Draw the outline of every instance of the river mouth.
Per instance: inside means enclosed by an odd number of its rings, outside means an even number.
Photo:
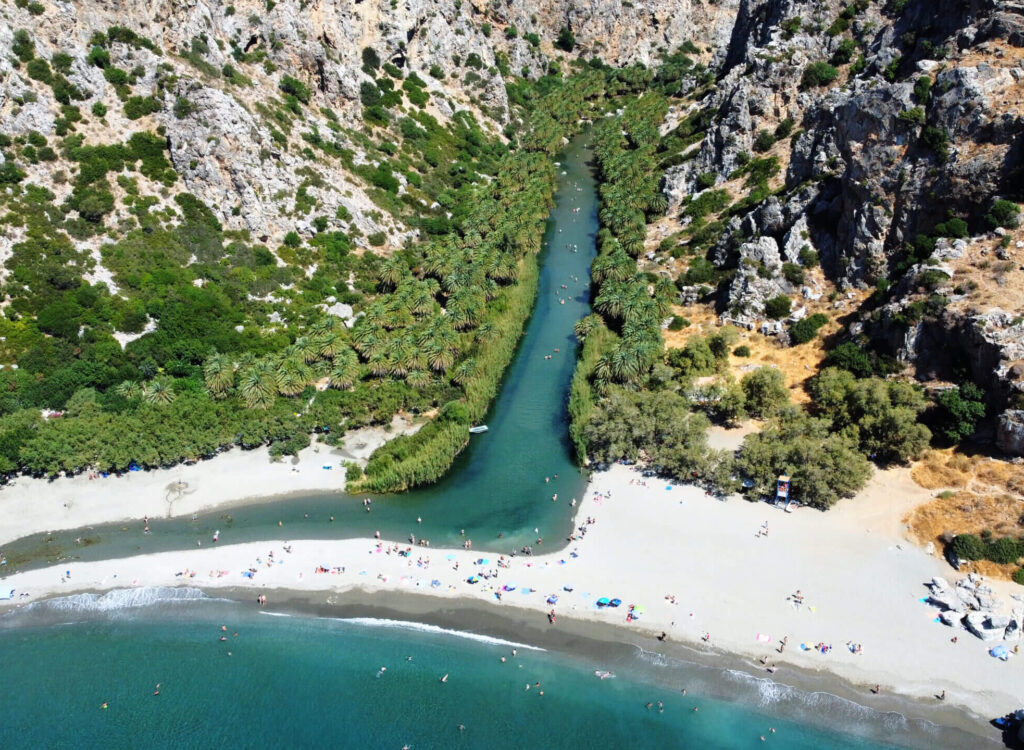
[[[399,494],[374,496],[368,513],[361,499],[341,493],[290,496],[220,508],[191,517],[149,520],[149,534],[138,524],[116,523],[30,536],[3,546],[9,573],[72,560],[87,561],[196,547],[220,530],[220,545],[279,538],[284,525],[289,539],[371,537],[379,531],[382,538],[402,542],[428,540],[433,547],[454,547],[471,540],[474,549],[509,554],[528,546],[544,551],[563,546],[572,528],[575,508],[571,502],[582,498],[587,476],[574,462],[568,435],[567,399],[576,356],[575,322],[590,312],[590,265],[594,257],[598,218],[596,183],[588,162],[590,155],[585,134],[571,142],[559,161],[555,200],[538,260],[540,267],[537,300],[514,359],[503,379],[501,390],[484,419],[489,432],[471,437],[469,447],[460,454],[445,477],[434,484]]]

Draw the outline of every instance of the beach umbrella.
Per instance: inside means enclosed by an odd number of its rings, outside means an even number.
[[[556,604],[558,600],[558,596],[556,595],[552,595],[547,598],[546,602],[549,604]]]
[[[565,585],[567,586],[563,586],[563,590],[567,592],[572,592],[575,588],[571,585]]]
[[[471,576],[467,578],[467,582],[471,584],[475,584],[479,581],[479,577],[475,575],[471,575]]]
[[[503,586],[503,590],[508,591],[506,592],[514,591],[518,588],[517,584],[507,584]]]
[[[610,601],[607,597],[603,597],[597,600],[597,606],[602,607],[610,605]]]
[[[614,598],[607,604],[612,607],[617,607],[621,605],[621,599],[617,598]]]

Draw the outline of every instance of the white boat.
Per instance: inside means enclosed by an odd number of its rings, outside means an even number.
[[[479,425],[481,426],[476,426],[469,428],[469,433],[474,434],[479,434],[487,432],[489,428],[487,425]]]

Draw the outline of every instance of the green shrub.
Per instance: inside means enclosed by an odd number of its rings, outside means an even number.
[[[852,39],[844,39],[837,48],[830,59],[830,64],[834,66],[844,65],[850,62],[857,47],[856,42]]]
[[[1024,567],[1016,569],[1012,575],[1012,579],[1016,584],[1024,585]]]
[[[809,247],[805,246],[800,251],[798,255],[799,260],[802,265],[809,268],[816,267],[819,263],[819,258],[818,253]]]
[[[107,68],[111,62],[110,54],[106,49],[100,46],[93,46],[90,51],[87,57],[87,61],[94,66],[103,69]]]
[[[804,69],[804,74],[800,80],[800,88],[813,88],[817,86],[825,86],[839,78],[839,71],[832,67],[826,63],[812,63]]]
[[[927,105],[930,99],[930,92],[932,81],[929,76],[924,75],[916,78],[913,91],[916,99],[921,105]]]
[[[789,297],[785,295],[778,295],[770,299],[765,302],[765,312],[766,316],[777,320],[788,316],[791,310],[791,301]]]
[[[173,108],[173,112],[176,118],[183,119],[196,112],[196,106],[186,97],[182,96],[178,96],[175,101]]]
[[[53,75],[48,62],[42,58],[34,58],[27,63],[26,67],[26,71],[32,79],[48,84],[52,81]]]
[[[717,172],[707,172],[699,175],[696,179],[696,186],[698,190],[705,190],[714,186],[717,180]]]
[[[818,330],[828,322],[828,317],[820,313],[816,313],[808,317],[798,321],[793,324],[790,329],[790,335],[793,345],[798,345],[809,342],[816,337]]]
[[[108,109],[106,105],[101,101],[96,101],[92,106],[91,111],[93,115],[97,117],[102,119],[107,113]]]
[[[690,326],[690,321],[683,317],[679,316],[673,316],[668,326],[668,330],[674,331],[678,331]]]
[[[800,29],[802,24],[802,20],[800,16],[794,16],[783,21],[780,25],[780,27],[784,33],[784,38],[788,40],[792,38]]]
[[[977,386],[969,382],[940,393],[936,399],[936,403],[939,408],[940,433],[952,443],[958,443],[974,434],[978,422],[985,416],[984,392]]]
[[[301,102],[305,104],[309,104],[311,93],[309,87],[297,79],[288,75],[283,75],[279,85],[279,89],[286,94],[293,96]]]
[[[774,131],[774,136],[776,140],[784,139],[790,136],[793,130],[795,123],[794,117],[787,117],[778,124]]]
[[[708,283],[713,280],[715,273],[715,267],[710,261],[703,257],[699,257],[692,260],[689,267],[681,279],[682,285],[689,286]]]
[[[160,111],[161,105],[159,101],[152,97],[133,96],[128,98],[124,105],[124,113],[127,118],[131,120],[135,120],[147,115]]]
[[[751,415],[760,418],[770,417],[778,412],[784,406],[789,403],[789,392],[785,386],[785,381],[783,375],[777,368],[769,367],[760,367],[742,377],[740,384],[746,398],[746,406]]]
[[[985,558],[985,544],[976,536],[972,534],[958,534],[954,538],[951,544],[952,551],[960,560],[981,560]]]
[[[967,223],[962,219],[953,217],[937,225],[934,230],[937,235],[942,237],[959,238],[965,238],[969,236],[969,229]]]
[[[374,232],[367,236],[367,240],[371,246],[378,247],[383,246],[386,241],[386,234],[383,232]]]
[[[576,42],[573,32],[567,26],[563,26],[560,30],[554,45],[566,52],[572,52],[575,47]]]
[[[916,126],[920,126],[924,124],[926,120],[926,115],[924,109],[919,106],[918,107],[914,107],[909,110],[905,110],[899,113],[898,118],[901,121],[909,123]]]
[[[761,130],[758,133],[753,143],[753,147],[755,151],[761,152],[768,151],[775,142],[775,138],[772,133],[767,130]]]
[[[986,223],[991,229],[995,229],[999,227],[1008,228],[1016,228],[1019,224],[1019,210],[1017,205],[1011,201],[1003,199],[997,199],[994,203],[991,209],[985,216]]]
[[[998,564],[1009,564],[1016,563],[1022,555],[1021,544],[1014,539],[1008,537],[1004,537],[988,544],[985,553],[987,559]]]
[[[365,47],[362,51],[361,56],[363,65],[373,70],[380,68],[381,60],[379,54],[371,47]]]
[[[301,237],[295,230],[287,232],[282,241],[285,246],[292,248],[298,248],[301,244]]]
[[[432,64],[428,72],[430,76],[436,79],[441,80],[445,79],[445,74],[441,66],[437,64]]]
[[[518,28],[514,25],[510,25],[505,29],[505,34],[506,38],[511,39],[515,39],[518,35]]]
[[[533,47],[539,47],[540,41],[539,35],[534,32],[526,33],[523,38]]]
[[[947,161],[949,157],[948,134],[943,130],[933,126],[928,126],[923,129],[921,135],[921,140],[925,146],[931,150],[936,155],[937,159],[941,164]]]
[[[791,284],[798,286],[803,284],[805,279],[805,273],[803,269],[800,265],[789,262],[784,262],[782,266],[782,273],[785,279]]]
[[[103,69],[104,78],[110,83],[116,86],[128,85],[129,80],[129,76],[127,72],[114,66],[108,66]]]
[[[746,358],[751,356],[751,351],[748,345],[740,345],[733,350],[733,354],[738,357]]]
[[[816,62],[807,66],[804,71],[801,80],[801,88],[805,89],[815,87],[823,86],[832,83],[838,76],[839,72],[836,68],[829,64],[824,62]]]

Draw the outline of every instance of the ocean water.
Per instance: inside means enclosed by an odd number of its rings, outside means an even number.
[[[748,705],[706,696],[699,688],[708,675],[646,655],[568,656],[502,640],[393,621],[262,615],[247,605],[205,598],[198,590],[147,589],[70,597],[0,616],[0,652],[4,689],[0,744],[3,748],[197,748],[201,747],[480,748],[733,748],[768,746],[792,749],[897,747],[884,742],[903,721],[831,697],[787,695],[794,718],[785,718],[751,681],[718,674],[719,691],[746,698]],[[846,719],[846,732],[823,726]],[[594,671],[610,671],[614,676],[599,680]]]
[[[543,538],[545,548],[562,546],[572,526],[571,497],[581,498],[586,479],[573,460],[568,437],[567,398],[575,363],[576,340],[572,329],[576,321],[590,312],[589,273],[598,226],[596,192],[585,139],[578,139],[567,148],[559,169],[556,205],[551,214],[541,255],[538,298],[515,358],[504,379],[501,390],[484,421],[491,427],[487,434],[474,436],[445,478],[435,484],[398,495],[377,496],[368,515],[358,498],[338,493],[247,505],[191,518],[150,519],[151,534],[143,534],[143,523],[112,524],[37,535],[4,546],[9,571],[38,567],[65,559],[91,560],[194,547],[197,540],[208,541],[216,529],[221,531],[220,545],[282,537],[278,522],[283,522],[288,539],[369,537],[379,529],[385,539],[405,541],[411,532],[436,547],[462,545],[464,529],[476,549],[507,553]]]

